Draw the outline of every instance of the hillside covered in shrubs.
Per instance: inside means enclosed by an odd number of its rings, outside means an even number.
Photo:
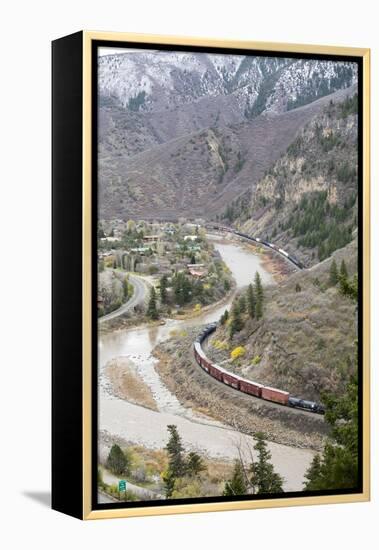
[[[356,285],[356,240],[344,248],[336,252],[328,259],[309,270],[297,272],[278,285],[264,288],[260,314],[251,315],[249,293],[250,287],[240,292],[236,298],[230,313],[223,316],[215,333],[208,341],[207,354],[226,369],[258,382],[288,391],[294,395],[318,401],[324,392],[337,392],[343,389],[349,376],[355,373],[356,305],[354,289]]]

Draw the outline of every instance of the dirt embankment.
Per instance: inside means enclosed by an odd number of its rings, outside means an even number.
[[[156,411],[158,410],[156,402],[150,389],[137,374],[135,367],[132,361],[125,357],[112,359],[106,366],[106,375],[112,387],[112,391],[115,396],[135,404],[143,406]]]
[[[267,439],[274,442],[291,446],[319,450],[323,449],[323,441],[329,429],[321,416],[286,408],[278,405],[268,403],[241,393],[220,383],[212,378],[199,367],[193,357],[192,344],[195,334],[191,334],[186,337],[165,342],[155,348],[154,354],[159,360],[156,367],[162,379],[171,392],[175,394],[181,403],[226,424],[243,433],[253,435],[259,431],[263,431]]]

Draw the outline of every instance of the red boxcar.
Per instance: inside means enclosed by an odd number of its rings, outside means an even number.
[[[214,365],[210,364],[209,371],[212,376],[218,380],[222,382],[223,380],[223,374],[219,369],[217,365]]]
[[[229,385],[236,389],[239,389],[239,380],[233,375],[225,372],[224,371],[222,376],[223,378],[223,382],[227,385]]]
[[[239,387],[240,391],[253,395],[257,397],[261,397],[262,395],[262,391],[263,385],[250,381],[242,379],[240,379],[239,383]]]
[[[275,388],[267,387],[263,386],[265,387],[262,387],[262,398],[266,400],[278,403],[285,405],[287,405],[289,396],[289,392],[283,391]]]
[[[194,353],[196,360],[201,367],[217,380],[245,393],[273,402],[285,405],[288,405],[289,393],[275,388],[264,386],[258,383],[242,378],[227,371],[218,365],[212,363],[206,356],[199,342],[195,342],[194,347]]]
[[[201,359],[202,351],[200,346],[198,342],[195,342],[194,347],[194,355],[196,360],[199,365],[201,365]]]
[[[201,363],[203,368],[208,372],[209,372],[211,365],[211,364],[208,359],[204,358],[202,358],[202,362]]]
[[[194,352],[195,358],[198,363],[202,368],[208,372],[209,372],[209,363],[201,347],[200,343],[196,342],[194,345]]]

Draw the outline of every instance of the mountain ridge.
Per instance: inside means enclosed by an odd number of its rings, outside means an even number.
[[[159,215],[174,219],[180,216],[199,217],[209,217],[220,213],[228,203],[240,195],[253,183],[258,181],[269,167],[285,150],[295,137],[296,133],[332,99],[339,102],[357,89],[353,86],[315,101],[305,106],[282,113],[266,113],[249,120],[242,120],[236,123],[203,129],[164,141],[157,136],[146,149],[136,150],[129,157],[123,153],[123,147],[116,156],[114,149],[107,153],[104,139],[100,142],[99,153],[100,170],[99,175],[100,214],[102,218],[138,217],[155,218]]]
[[[342,247],[352,240],[357,229],[358,149],[358,100],[356,94],[338,102],[330,101],[320,112],[303,127],[287,150],[265,174],[264,177],[228,207],[225,216],[244,232],[251,232],[284,248],[288,253],[296,255],[305,265],[311,265],[326,258],[335,250]]]
[[[257,114],[266,111],[280,112],[287,109],[288,100],[293,103],[308,96],[310,101],[356,83],[357,79],[357,65],[351,62],[259,56],[224,55],[184,52],[146,51],[142,53],[121,54],[99,57],[99,91],[101,96],[114,96],[124,108],[151,112],[179,106],[204,96],[210,97],[235,94],[242,114],[251,111],[258,96],[266,98]]]

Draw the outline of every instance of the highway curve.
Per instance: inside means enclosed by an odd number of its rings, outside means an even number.
[[[138,305],[142,305],[145,301],[148,293],[147,282],[140,277],[130,274],[129,275],[129,281],[132,285],[134,290],[132,297],[125,303],[119,308],[99,318],[99,323],[113,319],[123,314],[132,310]]]

